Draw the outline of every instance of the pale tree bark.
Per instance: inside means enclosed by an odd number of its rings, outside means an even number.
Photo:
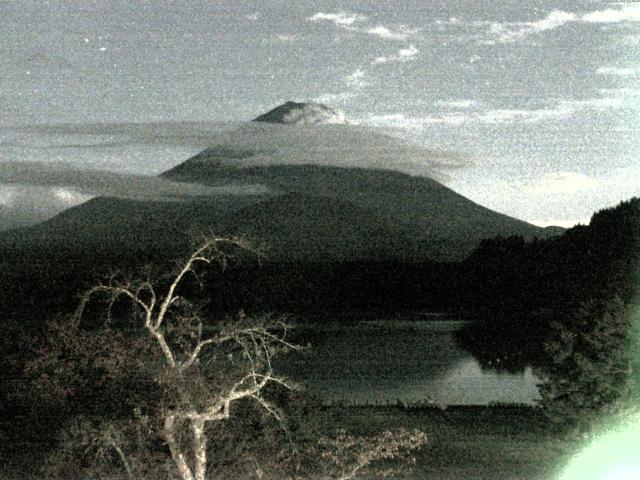
[[[214,395],[198,408],[192,404],[185,392],[181,392],[182,404],[167,410],[163,419],[164,423],[163,434],[171,453],[171,457],[182,480],[204,480],[207,472],[207,445],[206,426],[208,422],[229,419],[231,403],[246,398],[252,399],[280,421],[277,411],[259,394],[268,384],[273,382],[290,387],[286,380],[275,375],[271,363],[271,357],[275,350],[283,347],[293,349],[298,348],[285,340],[287,325],[283,322],[276,322],[282,333],[277,335],[271,331],[272,324],[260,319],[250,322],[242,313],[238,323],[226,325],[208,338],[204,338],[202,320],[195,309],[180,313],[177,319],[188,319],[192,335],[195,339],[187,351],[181,350],[167,341],[166,330],[170,312],[175,312],[180,304],[186,303],[176,292],[186,275],[193,272],[196,265],[225,260],[224,254],[217,248],[220,243],[228,243],[247,250],[247,245],[239,241],[217,238],[207,240],[180,266],[164,294],[159,294],[151,281],[112,283],[96,286],[85,294],[76,312],[75,318],[78,323],[87,303],[94,294],[108,294],[111,306],[119,296],[127,299],[143,313],[143,327],[158,346],[169,370],[184,384],[188,384],[188,374],[197,364],[205,349],[234,345],[242,351],[247,361],[247,371],[229,388]],[[186,425],[189,431],[191,440],[190,450],[183,448],[179,442]]]

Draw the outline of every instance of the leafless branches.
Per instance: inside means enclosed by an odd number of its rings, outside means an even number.
[[[290,388],[288,380],[273,373],[272,356],[282,349],[298,348],[286,340],[288,325],[283,321],[266,318],[252,319],[241,312],[237,318],[206,330],[203,319],[195,306],[177,293],[187,275],[197,276],[197,268],[217,262],[224,267],[228,259],[218,246],[224,243],[247,251],[248,247],[243,241],[213,237],[205,240],[178,268],[163,291],[149,279],[116,281],[112,278],[109,282],[97,285],[84,294],[74,316],[74,324],[79,325],[88,302],[96,295],[106,295],[110,312],[115,302],[121,299],[128,301],[142,314],[142,327],[161,350],[166,365],[159,367],[168,370],[180,390],[180,402],[164,412],[164,437],[170,449],[172,458],[182,480],[204,480],[207,466],[206,427],[207,422],[224,420],[230,416],[231,405],[241,399],[251,399],[280,421],[278,412],[260,393],[271,382]],[[193,401],[193,392],[188,392],[194,382],[206,383],[207,373],[200,364],[200,359],[207,357],[207,368],[217,368],[210,360],[216,356],[206,354],[207,350],[234,349],[242,352],[241,376],[198,402]],[[185,450],[177,439],[186,424],[191,436],[191,449]],[[187,340],[181,343],[170,338],[175,323],[181,325]]]

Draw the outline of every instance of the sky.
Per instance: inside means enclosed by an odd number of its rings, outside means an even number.
[[[172,167],[206,147],[209,135],[261,114],[287,100],[316,101],[342,111],[349,123],[374,127],[422,147],[467,159],[447,175],[446,186],[489,208],[541,225],[587,223],[593,212],[640,194],[640,2],[480,0],[384,1],[162,1],[58,1],[14,0],[0,3],[0,162],[63,163],[125,175],[152,175]],[[19,184],[7,182],[0,168],[0,213],[27,205],[32,211],[53,203],[58,210],[105,191],[70,185],[50,185],[24,177]]]

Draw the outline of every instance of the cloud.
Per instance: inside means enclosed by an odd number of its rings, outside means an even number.
[[[540,20],[532,22],[502,23],[495,22],[490,24],[490,34],[496,37],[498,41],[505,43],[512,42],[530,35],[545,31],[554,29],[563,25],[569,22],[575,21],[579,18],[575,14],[562,11],[553,11],[544,18]]]
[[[308,18],[309,21],[328,21],[333,23],[337,26],[345,28],[350,27],[357,22],[361,22],[367,19],[367,17],[361,14],[345,12],[336,13],[327,13],[319,12]]]
[[[440,124],[456,126],[469,123],[499,124],[520,123],[535,123],[543,121],[564,119],[586,111],[604,111],[615,109],[624,108],[626,103],[621,95],[621,91],[615,90],[615,96],[608,96],[584,99],[565,99],[557,100],[554,104],[544,108],[532,109],[489,109],[469,111],[439,115],[430,115],[419,117],[408,117],[402,113],[371,115],[360,120],[361,124],[383,127],[399,128],[409,130],[419,130],[434,124]],[[482,105],[471,100],[458,102],[457,108],[469,108]]]
[[[39,187],[27,185],[6,185],[0,184],[0,230],[23,227],[46,220],[64,210],[89,200],[93,196],[82,194],[72,189],[63,188]]]
[[[366,74],[361,68],[357,68],[353,73],[345,77],[345,80],[348,86],[358,89],[362,88],[368,85],[365,79]]]
[[[367,74],[362,68],[358,68],[353,72],[343,78],[344,82],[347,88],[345,91],[336,93],[325,93],[315,98],[314,101],[321,103],[328,103],[328,104],[345,101],[356,97],[360,94],[361,90],[369,86],[369,82],[365,80]]]
[[[385,40],[400,41],[404,41],[417,33],[420,29],[411,28],[405,25],[401,24],[390,26],[379,25],[366,27],[357,25],[369,19],[364,15],[355,13],[343,12],[336,13],[327,13],[319,12],[308,18],[309,21],[328,21],[341,28],[351,31],[372,35]]]
[[[260,186],[248,185],[229,185],[217,187],[211,187],[193,183],[174,182],[161,177],[125,174],[104,171],[75,169],[61,164],[33,162],[10,162],[0,162],[0,185],[51,187],[54,196],[60,201],[71,202],[89,196],[112,196],[122,198],[154,200],[176,200],[191,196],[202,196],[220,194],[241,194],[264,193]]]
[[[416,29],[412,29],[404,25],[398,25],[393,27],[393,29],[386,27],[382,25],[378,25],[371,28],[366,29],[366,33],[373,35],[386,40],[403,41],[407,40],[411,36],[416,34],[419,31]]]
[[[275,37],[279,40],[283,42],[292,42],[296,40],[297,38],[295,34],[279,34]]]
[[[584,21],[591,23],[615,23],[627,21],[640,21],[640,5],[626,5],[619,9],[608,9],[599,11],[595,11],[584,15],[580,18]]]
[[[568,106],[560,103],[557,107],[553,108],[529,109],[493,109],[474,117],[475,120],[490,124],[501,123],[523,122],[528,123],[534,123],[549,119],[560,118],[564,118],[569,116],[573,113],[573,109]]]
[[[471,99],[461,99],[459,100],[441,100],[436,102],[437,105],[442,107],[456,109],[466,109],[475,108],[481,105],[481,102]]]
[[[596,186],[596,181],[591,177],[580,173],[568,171],[558,171],[546,174],[538,180],[524,185],[522,190],[526,193],[536,195],[563,194],[574,194],[582,191],[591,189]]]
[[[402,48],[395,54],[387,56],[381,56],[376,58],[372,63],[377,64],[392,62],[406,62],[414,60],[419,51],[414,45],[410,45],[406,48]]]
[[[359,94],[349,91],[343,91],[345,92],[333,93],[326,93],[314,98],[313,101],[320,103],[330,104],[338,102],[342,102],[355,97]]]
[[[0,230],[23,227],[46,220],[67,209],[85,202],[96,196],[106,196],[129,199],[163,201],[181,201],[193,196],[228,195],[249,195],[265,193],[268,189],[260,185],[239,185],[232,184],[216,187],[208,187],[203,185],[170,181],[160,177],[137,175],[127,175],[101,171],[93,171],[72,169],[65,165],[34,162],[0,162]]]
[[[583,23],[600,24],[604,23],[635,22],[640,21],[640,5],[625,5],[618,9],[607,9],[581,14],[559,10],[552,11],[545,17],[539,20],[531,22],[474,22],[473,25],[487,29],[486,34],[489,38],[483,42],[491,44],[496,42],[505,43],[511,43],[535,34],[556,29],[570,23]]]
[[[596,73],[600,75],[609,75],[630,76],[636,75],[640,72],[638,68],[630,67],[614,67],[607,66],[598,68]]]
[[[240,158],[224,158],[225,165],[242,167],[272,165],[319,165],[340,167],[375,168],[405,172],[410,174],[431,176],[440,175],[452,168],[457,168],[468,164],[468,160],[447,152],[429,150],[409,143],[401,139],[367,127],[350,124],[344,125],[321,124],[317,125],[289,125],[249,122],[236,131],[223,134],[211,143],[211,154],[215,157],[217,152],[241,151],[254,153]]]

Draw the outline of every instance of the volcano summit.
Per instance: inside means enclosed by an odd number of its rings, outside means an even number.
[[[206,230],[222,235],[240,236],[268,246],[268,258],[319,262],[376,259],[395,259],[404,261],[457,260],[466,257],[483,238],[518,235],[528,238],[547,236],[544,229],[487,209],[456,193],[437,181],[465,162],[460,157],[415,146],[367,128],[345,123],[344,115],[322,104],[287,102],[236,129],[209,136],[210,147],[161,175],[166,180],[229,188],[214,190],[221,193],[161,201],[136,200],[100,197],[68,210],[44,223],[6,235],[5,239],[44,243],[50,248],[142,250],[155,249],[162,251],[177,243],[182,245],[195,232]]]

